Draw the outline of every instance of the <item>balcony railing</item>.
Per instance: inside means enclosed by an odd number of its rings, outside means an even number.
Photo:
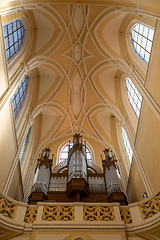
[[[128,231],[132,231],[139,234],[144,231],[146,232],[147,227],[151,228],[156,227],[160,225],[160,192],[149,198],[136,203],[130,204],[127,206],[120,206],[119,203],[85,203],[81,202],[69,203],[62,203],[40,202],[36,205],[29,205],[26,203],[19,202],[12,199],[0,192],[0,221],[5,229],[6,226],[6,229],[11,228],[14,232],[18,231],[19,232],[23,231],[29,227],[30,231],[42,229],[48,227],[53,229],[70,228],[76,229],[80,227],[86,229],[91,227],[98,228],[122,229]]]

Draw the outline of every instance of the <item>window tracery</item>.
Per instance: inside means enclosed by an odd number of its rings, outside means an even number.
[[[30,127],[27,134],[26,138],[23,145],[19,159],[20,159],[20,165],[22,165],[22,161],[23,161],[26,150],[28,145],[31,133],[32,126],[30,126]]]
[[[3,27],[4,33],[5,43],[6,51],[7,61],[12,58],[12,57],[21,47],[24,39],[25,29],[21,21],[19,19],[8,24]]]
[[[121,128],[121,132],[123,141],[127,155],[130,162],[131,164],[133,153],[133,152],[129,141],[125,130],[122,126]]]
[[[139,118],[141,105],[142,101],[142,97],[137,89],[129,77],[128,79],[127,77],[126,82],[126,86],[128,98],[131,105],[137,117],[138,118]]]
[[[136,24],[133,28],[131,32],[131,36],[133,47],[136,53],[147,63],[149,62],[150,53],[153,39],[154,31],[153,29],[149,28],[146,26],[142,24]]]
[[[62,149],[60,153],[60,161],[58,162],[61,162],[67,159],[68,159],[69,144],[67,144],[63,147],[62,148]],[[87,161],[90,161],[88,160],[92,161],[92,158],[90,150],[86,147]],[[73,145],[73,142],[70,142],[70,149]]]
[[[15,119],[16,119],[22,106],[25,99],[26,93],[27,93],[28,81],[28,76],[25,76],[25,77],[18,88],[13,97],[12,100],[14,115]]]

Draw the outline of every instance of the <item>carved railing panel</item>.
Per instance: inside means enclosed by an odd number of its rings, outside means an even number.
[[[131,214],[129,209],[120,209],[121,220],[126,224],[128,224],[132,223],[132,221]]]
[[[49,221],[70,221],[74,220],[74,207],[70,206],[44,206],[42,220]]]
[[[1,214],[6,217],[12,219],[14,218],[15,213],[16,205],[12,203],[6,199],[4,197],[0,196],[0,214]]]
[[[84,210],[84,220],[89,221],[114,221],[115,219],[115,217],[113,207],[103,206],[94,206],[96,207],[92,206],[85,206],[83,212]]]
[[[25,223],[32,223],[36,220],[37,214],[37,209],[35,208],[28,208],[26,211],[25,217],[24,220]]]
[[[148,202],[143,204],[139,206],[141,211],[142,217],[144,220],[149,218],[153,216],[159,212],[160,212],[160,192],[158,195],[154,197],[149,201]]]

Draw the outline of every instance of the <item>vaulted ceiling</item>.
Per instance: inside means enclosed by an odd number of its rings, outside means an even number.
[[[114,132],[113,115],[120,121],[124,119],[120,102],[119,77],[127,70],[128,66],[124,51],[124,44],[122,32],[126,21],[130,16],[130,13],[125,12],[115,8],[102,6],[70,4],[48,5],[39,5],[29,10],[29,15],[34,29],[33,44],[28,62],[30,69],[34,69],[37,75],[36,92],[31,114],[33,118],[39,116],[40,122],[40,140],[39,142],[41,146],[58,138],[71,135],[75,132],[80,132],[84,136],[98,141],[103,145],[115,148]]]

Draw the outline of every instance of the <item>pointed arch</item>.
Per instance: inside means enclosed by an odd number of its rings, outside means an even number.
[[[15,119],[16,119],[20,111],[26,96],[28,84],[28,76],[25,76],[23,80],[18,88],[15,93],[12,99],[13,108],[14,114]]]
[[[141,106],[142,101],[142,97],[137,89],[133,83],[130,78],[126,78],[126,87],[128,98],[132,108],[135,113],[137,117],[138,118],[139,118]]]
[[[4,26],[3,25],[4,34],[5,44],[7,60],[8,61],[19,51],[22,46],[24,38],[25,33],[25,29],[21,21],[20,20],[16,20],[12,22]]]
[[[131,36],[133,47],[136,53],[147,63],[149,62],[149,60],[152,44],[154,34],[154,30],[140,23],[136,23],[132,29],[131,34]]]
[[[123,141],[127,155],[130,162],[131,164],[132,160],[133,152],[131,146],[126,132],[124,128],[122,126],[121,128],[121,132]]]

